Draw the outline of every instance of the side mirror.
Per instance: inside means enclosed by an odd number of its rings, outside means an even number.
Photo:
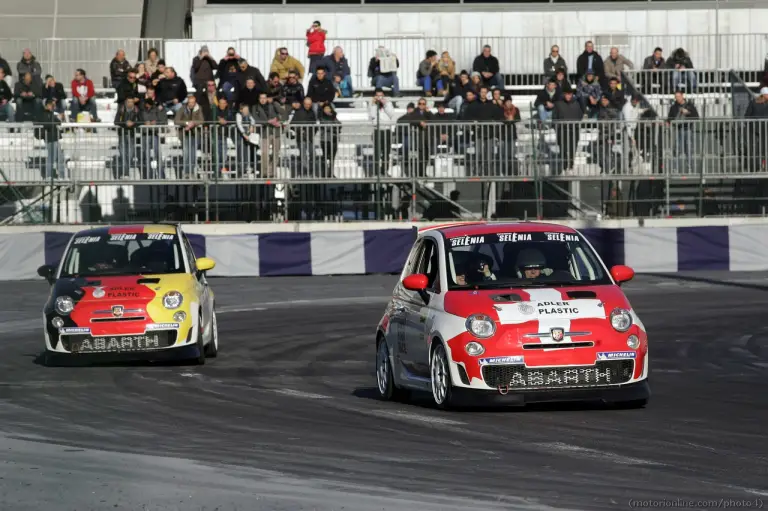
[[[215,267],[215,262],[213,259],[206,257],[196,258],[196,270],[199,272],[203,272],[211,270]]]
[[[628,266],[622,265],[617,265],[612,267],[610,271],[613,278],[616,282],[620,284],[624,282],[630,281],[634,276],[634,270]]]
[[[44,265],[39,267],[37,271],[38,275],[46,279],[49,283],[53,283],[55,279],[54,277],[55,273],[55,268],[51,265]]]
[[[413,274],[405,278],[402,282],[404,287],[409,290],[414,291],[422,291],[426,289],[428,284],[428,279],[426,275],[422,274]]]

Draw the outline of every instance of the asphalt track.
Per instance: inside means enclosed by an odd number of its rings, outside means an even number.
[[[624,288],[651,335],[653,397],[647,409],[621,410],[595,406],[549,406],[524,409],[442,412],[431,407],[427,398],[410,405],[380,402],[375,394],[373,333],[396,277],[327,277],[212,280],[218,299],[221,355],[202,366],[136,364],[50,369],[38,364],[42,342],[40,310],[49,287],[43,282],[3,283],[0,305],[0,509],[21,510],[341,510],[641,509],[638,500],[691,499],[690,509],[758,508],[768,501],[768,276],[759,274],[698,274],[680,279],[658,276],[638,277]]]

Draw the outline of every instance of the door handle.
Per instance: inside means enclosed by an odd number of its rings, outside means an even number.
[[[394,314],[397,315],[405,313],[406,309],[404,306],[396,306],[398,307],[394,307]]]

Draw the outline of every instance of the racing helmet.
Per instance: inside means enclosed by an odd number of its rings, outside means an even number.
[[[516,265],[522,276],[525,270],[534,269],[544,269],[546,266],[546,259],[544,255],[540,250],[533,248],[530,248],[521,250],[517,257]]]

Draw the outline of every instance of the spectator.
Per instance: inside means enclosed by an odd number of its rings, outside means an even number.
[[[160,59],[157,64],[157,67],[154,73],[152,73],[150,77],[151,83],[153,87],[157,88],[160,82],[166,78],[166,65],[164,60]]]
[[[442,83],[438,84],[439,73],[436,67],[438,60],[437,53],[433,50],[428,50],[426,53],[426,57],[420,64],[417,73],[417,84],[423,87],[423,91],[426,96],[432,96],[434,88],[436,85],[440,91],[444,90]]]
[[[6,82],[9,87],[11,86],[12,72],[9,64],[7,60],[0,55],[0,68],[4,73],[4,78]]]
[[[97,106],[94,98],[95,94],[94,83],[86,77],[86,72],[82,69],[78,69],[75,73],[74,79],[71,83],[71,87],[73,99],[70,103],[71,120],[74,122],[80,122],[86,119],[80,119],[80,113],[87,111],[90,115],[90,121],[97,122]]]
[[[128,97],[139,98],[138,83],[136,77],[136,72],[132,69],[127,72],[125,79],[121,81],[116,90],[117,94],[117,101],[120,106],[125,105],[125,102]]]
[[[111,87],[117,89],[124,79],[125,79],[126,75],[131,68],[130,64],[126,59],[125,51],[123,49],[119,49],[110,63]]]
[[[320,145],[323,152],[323,156],[321,162],[320,177],[329,178],[334,176],[335,157],[337,153],[341,129],[341,122],[337,119],[337,115],[331,104],[325,104],[321,111],[318,120],[320,124]]]
[[[491,102],[495,105],[502,109],[504,108],[504,99],[502,96],[502,92],[500,89],[496,89],[494,88],[491,92]]]
[[[480,88],[477,101],[469,103],[464,113],[467,120],[493,124],[485,124],[475,128],[474,141],[476,162],[475,171],[477,175],[488,176],[496,175],[500,169],[497,168],[499,162],[495,154],[494,140],[499,139],[501,126],[494,124],[504,121],[503,110],[488,99],[488,89],[485,85]]]
[[[155,48],[150,48],[147,53],[147,58],[144,62],[144,64],[146,71],[150,76],[156,72],[160,61],[159,57],[158,52]]]
[[[143,153],[140,159],[140,163],[143,178],[148,179],[165,179],[164,166],[161,156],[160,129],[161,126],[167,125],[167,117],[164,109],[156,104],[153,98],[145,97],[140,108],[139,119],[139,123],[141,127],[141,148]],[[156,163],[156,168],[154,172],[151,167],[151,163],[153,159]]]
[[[591,118],[596,118],[599,112],[600,102],[602,95],[602,88],[597,78],[592,69],[588,69],[585,76],[579,83],[577,91],[577,96],[585,113]]]
[[[314,151],[314,138],[315,126],[317,119],[311,97],[307,96],[303,101],[302,107],[295,111],[290,121],[291,126],[296,126],[296,142],[300,157],[300,165],[299,174],[302,176],[312,176],[315,164]]]
[[[544,61],[544,78],[547,83],[550,78],[555,78],[557,69],[563,69],[567,77],[567,65],[565,61],[559,53],[559,46],[553,45],[549,56]]]
[[[500,66],[497,58],[491,54],[491,49],[490,45],[485,45],[483,48],[482,54],[476,57],[473,64],[473,71],[480,73],[483,79],[484,84],[492,87],[496,87],[501,89],[505,89],[505,86],[503,77],[500,73]]]
[[[635,131],[636,133],[637,123],[638,119],[643,119],[647,109],[641,106],[641,97],[638,95],[633,95],[630,101],[626,102],[621,112],[620,117],[624,119],[627,133],[632,141],[635,142],[636,138]]]
[[[251,166],[255,160],[255,147],[252,141],[252,137],[255,133],[256,129],[256,123],[247,104],[241,104],[235,117],[235,124],[239,135],[236,142],[237,160],[236,167],[238,176],[244,175]]]
[[[683,48],[677,48],[672,54],[668,60],[666,66],[670,69],[674,69],[672,77],[672,86],[674,91],[688,88],[695,89],[697,86],[697,78],[693,69],[694,67],[689,55]]]
[[[56,82],[55,78],[51,75],[47,75],[45,79],[45,87],[42,92],[42,97],[43,101],[52,100],[54,101],[54,110],[60,117],[64,121],[64,103],[67,98],[66,94],[64,91],[62,84]]]
[[[0,64],[0,121],[14,122],[15,118],[15,111],[11,103],[14,96],[8,84],[5,80],[5,71]]]
[[[230,103],[234,103],[238,89],[238,65],[230,60],[226,65],[226,70],[223,74],[219,75],[219,89],[223,95],[227,98]]]
[[[391,88],[394,96],[400,96],[399,85],[399,79],[397,75],[397,69],[399,69],[399,60],[396,55],[383,46],[379,46],[376,51],[374,57],[369,61],[368,75],[372,80],[372,84],[376,89]]]
[[[374,151],[374,159],[373,163],[374,173],[379,177],[386,175],[389,170],[391,155],[392,138],[391,123],[395,120],[396,116],[394,108],[392,104],[386,97],[382,89],[375,89],[373,100],[369,108],[369,120],[376,126],[373,133]]]
[[[617,129],[619,126],[617,122],[620,117],[620,113],[611,102],[611,98],[607,95],[601,96],[597,119],[602,122],[599,125],[598,135],[594,141],[590,143],[590,152],[595,159],[595,161],[604,174],[608,174],[613,170],[620,168],[621,163],[620,159],[614,156],[613,149],[617,141]]]
[[[240,57],[233,47],[229,47],[225,56],[218,63],[216,77],[218,81],[219,90],[221,90],[226,82],[234,83],[235,76],[230,76],[229,73],[230,66],[234,64],[235,68],[237,68]]]
[[[184,178],[188,179],[193,176],[197,161],[197,151],[200,141],[200,130],[204,123],[202,111],[197,104],[195,96],[190,94],[187,98],[186,104],[177,103],[182,107],[176,110],[175,121],[176,126],[180,128],[180,138],[182,142],[182,172],[177,172],[180,177],[183,171]]]
[[[62,137],[60,127],[61,121],[58,116],[54,111],[55,104],[53,100],[48,100],[45,105],[44,109],[36,113],[35,117],[41,125],[41,135],[46,144],[46,154],[45,173],[44,178],[66,178],[66,165],[65,156],[60,145],[60,141]],[[32,76],[29,72],[24,75],[24,83],[30,84],[32,80]],[[19,86],[22,82],[17,83]]]
[[[136,104],[136,97],[128,95],[119,106],[113,123],[118,127],[118,147],[119,155],[114,177],[118,179],[130,177],[130,170],[133,166],[133,162],[136,155],[136,134],[140,121],[141,113]]]
[[[319,108],[327,104],[332,104],[336,95],[336,90],[333,84],[326,76],[326,69],[323,67],[316,67],[315,74],[310,80],[307,89],[307,96],[312,98],[313,106],[316,116]]]
[[[301,62],[289,55],[288,49],[285,47],[277,48],[270,67],[270,73],[278,73],[280,81],[285,81],[290,71],[296,71],[300,81],[303,80],[305,69]]]
[[[699,114],[694,104],[686,99],[683,92],[679,90],[675,92],[675,101],[671,106],[668,115],[667,120],[670,124],[676,133],[677,147],[677,155],[683,154],[686,158],[690,171],[693,171],[693,138],[692,134],[693,126],[693,121],[699,119]]]
[[[331,78],[339,96],[346,98],[352,97],[354,93],[351,76],[351,70],[342,48],[337,45],[332,54],[323,59],[322,65],[328,69],[328,74]]]
[[[284,97],[287,104],[293,104],[296,100],[299,104],[303,104],[305,93],[303,85],[299,80],[297,72],[289,72],[286,82],[282,88],[282,96]]]
[[[400,130],[403,146],[403,157],[405,165],[405,173],[409,176],[425,176],[425,172],[428,164],[429,156],[429,139],[427,131],[427,123],[432,120],[432,116],[427,107],[427,103],[425,98],[418,99],[418,107],[402,116],[397,122],[399,124],[405,124],[408,126]],[[416,159],[416,169],[411,166],[411,159]]]
[[[177,75],[173,67],[168,67],[165,71],[165,78],[159,81],[156,90],[157,99],[160,104],[171,111],[176,114],[180,111],[183,105],[184,101],[188,94],[185,82]]]
[[[507,97],[504,101],[503,110],[503,124],[502,128],[500,150],[502,160],[502,170],[504,175],[509,175],[509,170],[512,170],[511,174],[515,175],[516,161],[516,143],[518,139],[517,125],[521,120],[520,110],[515,106],[511,97]]]
[[[437,68],[439,76],[438,79],[438,90],[442,89],[441,96],[447,96],[455,81],[456,75],[455,68],[456,70],[455,62],[451,57],[448,51],[444,51],[441,56],[440,60],[438,61]],[[442,82],[442,88],[440,85]]]
[[[256,87],[256,83],[254,77],[249,77],[246,81],[246,87],[242,90],[240,92],[237,97],[237,106],[238,108],[244,104],[249,106],[249,114],[253,116],[252,109],[258,102],[260,94],[264,92]]]
[[[580,136],[580,122],[585,114],[580,105],[574,98],[573,91],[569,86],[562,91],[563,98],[555,103],[552,113],[552,118],[555,123],[555,128],[561,158],[559,167],[561,172],[567,169],[573,168],[576,151]]]
[[[764,64],[763,77],[761,81],[761,87],[766,86],[768,86],[768,54],[765,59]]]
[[[40,64],[32,54],[29,48],[28,48],[23,51],[22,58],[17,65],[17,70],[20,77],[29,72],[32,76],[33,83],[38,89],[42,89],[43,85],[42,74],[42,69]]]
[[[143,98],[141,98],[142,102],[147,99],[151,99],[158,110],[163,111],[165,110],[162,104],[159,103],[156,92],[156,89],[150,85],[146,89],[146,91]]]
[[[306,35],[309,63],[309,73],[313,75],[319,63],[324,57],[326,52],[325,43],[327,31],[321,27],[321,23],[318,21],[314,21],[311,27],[307,30]]]
[[[16,83],[14,94],[16,106],[16,122],[26,122],[31,121],[38,117],[40,110],[39,106],[42,91],[33,81],[33,75],[28,72],[22,75],[22,80]]]
[[[466,92],[474,90],[469,78],[469,74],[466,70],[462,70],[459,76],[458,82],[451,88],[450,97],[446,97],[449,107],[458,115],[460,113],[462,105],[466,99]]]
[[[607,95],[610,99],[612,105],[616,110],[620,112],[623,108],[626,102],[625,95],[623,91],[619,89],[619,82],[616,77],[612,77],[609,82],[609,86],[608,90],[604,92],[604,95]]]
[[[621,73],[627,70],[631,70],[635,67],[633,62],[620,54],[617,47],[611,47],[609,58],[604,63],[604,68],[605,74],[607,79],[616,78],[621,83]]]
[[[261,163],[260,176],[268,178],[274,177],[276,168],[278,164],[278,157],[280,145],[280,131],[279,112],[270,104],[266,93],[263,92],[259,95],[257,104],[251,109],[253,119],[259,127],[260,131],[260,141]],[[270,153],[270,147],[274,148]],[[269,158],[271,154],[274,158]]]
[[[262,74],[258,68],[249,65],[246,59],[241,59],[239,62],[239,68],[237,76],[238,92],[246,87],[248,78],[252,78],[254,80],[255,86],[258,91],[266,91],[267,89],[266,82]]]
[[[283,92],[283,88],[279,74],[276,72],[271,72],[268,77],[267,84],[267,97],[271,100],[280,102],[284,102]]]
[[[478,95],[481,87],[483,86],[482,77],[479,72],[473,70],[470,77],[471,81],[471,85],[476,95]]]
[[[140,63],[137,67],[136,72],[135,70],[138,87],[138,92],[141,98],[146,92],[146,88],[151,85],[151,74],[147,71],[146,64]]]
[[[534,103],[534,108],[536,108],[538,112],[539,120],[543,122],[549,122],[552,117],[552,113],[555,104],[561,99],[561,95],[557,88],[557,82],[553,77],[538,95]]]
[[[197,91],[195,94],[197,99],[197,103],[203,111],[203,116],[206,122],[214,122],[213,110],[218,106],[218,99],[215,80],[211,79],[206,84],[205,89]]]
[[[237,144],[237,136],[233,140],[231,127],[235,125],[236,121],[236,112],[230,105],[226,97],[220,97],[218,104],[213,110],[213,116],[217,125],[213,128],[214,136],[214,146],[216,150],[214,157],[214,163],[219,171],[223,173],[227,171],[227,141],[231,139]]]
[[[663,55],[662,48],[656,47],[652,55],[644,58],[643,69],[644,70],[642,84],[646,93],[650,93],[652,87],[656,87],[662,84],[663,71],[666,67],[666,63]],[[652,71],[654,73],[648,73],[648,71]]]
[[[210,55],[209,50],[207,45],[202,45],[198,54],[193,60],[190,75],[190,79],[196,91],[205,90],[209,81],[213,81],[215,77],[214,72],[217,68],[216,62]]]
[[[605,76],[604,63],[601,56],[595,51],[592,41],[587,41],[585,44],[585,51],[577,58],[577,72],[578,76],[585,76],[588,69],[592,69],[595,75],[597,76],[601,86],[605,86]]]
[[[567,78],[566,71],[563,69],[557,69],[555,75],[555,79],[557,84],[557,88],[560,93],[567,88],[572,88]]]
[[[749,168],[752,172],[764,170],[764,162],[768,154],[768,134],[766,129],[768,117],[768,87],[764,87],[759,90],[759,95],[749,104],[745,113],[745,118],[750,120],[746,122],[745,142],[746,148],[744,154],[748,155],[747,160]]]

